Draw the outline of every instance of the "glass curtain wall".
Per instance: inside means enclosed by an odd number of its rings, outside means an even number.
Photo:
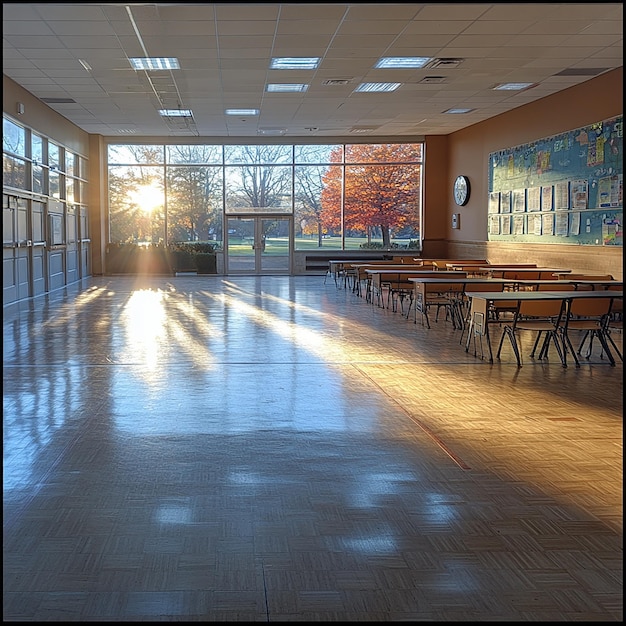
[[[145,145],[113,144],[108,147],[110,243],[164,244],[186,242],[210,242],[218,249],[223,247],[225,215],[284,214],[293,216],[295,250],[331,250],[420,248],[421,231],[423,144],[249,145]]]

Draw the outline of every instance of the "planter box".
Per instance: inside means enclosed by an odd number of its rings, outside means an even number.
[[[197,269],[193,253],[181,250],[173,250],[170,254],[170,258],[172,270],[173,273],[180,272],[195,272]]]
[[[199,274],[217,274],[217,259],[215,253],[196,253],[194,256],[198,275]]]
[[[107,274],[172,274],[169,252],[163,246],[139,246],[135,244],[110,244],[107,248],[105,262],[105,270]]]

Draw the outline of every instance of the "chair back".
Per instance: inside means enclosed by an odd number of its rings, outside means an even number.
[[[536,283],[536,291],[571,291],[575,289],[575,285],[564,281],[564,282],[558,284],[551,282],[547,283],[541,282]]]
[[[576,298],[572,299],[569,309],[570,319],[583,318],[591,318],[600,319],[610,313],[612,304],[612,298],[584,298]]]
[[[564,302],[565,301],[557,299],[555,300],[521,300],[518,309],[518,316],[523,317],[546,318],[557,318],[561,316],[563,310]]]

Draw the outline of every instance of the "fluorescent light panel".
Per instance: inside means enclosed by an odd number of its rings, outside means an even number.
[[[526,89],[534,85],[534,83],[526,83],[520,82],[518,83],[513,82],[509,83],[502,83],[492,88],[495,90],[509,90],[513,91]]]
[[[292,93],[303,92],[307,91],[309,84],[273,84],[269,84],[265,87],[267,92],[284,93]]]
[[[470,112],[474,110],[475,109],[465,108],[452,108],[447,110],[443,113],[450,114],[465,114]]]
[[[321,60],[320,57],[278,57],[271,60],[270,69],[317,69]]]
[[[376,63],[375,68],[386,69],[407,69],[422,68],[432,60],[432,58],[426,57],[383,57]]]
[[[166,117],[192,117],[192,113],[191,110],[185,109],[162,109],[158,111],[160,115]]]
[[[237,116],[254,116],[259,115],[259,109],[228,109],[224,111],[226,115]]]
[[[393,92],[401,86],[401,83],[362,83],[353,91],[358,92]]]
[[[179,69],[179,63],[177,58],[155,57],[138,57],[129,59],[132,67],[136,70],[164,70]]]

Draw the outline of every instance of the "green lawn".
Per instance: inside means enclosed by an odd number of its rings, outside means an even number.
[[[342,242],[341,237],[330,237],[322,239],[322,247],[318,247],[318,239],[297,237],[294,240],[295,251],[318,251],[322,252],[326,250],[331,251],[342,250]],[[248,238],[231,238],[229,240],[229,253],[240,256],[251,256],[255,254],[252,248],[252,240]],[[274,254],[279,255],[283,255],[287,253],[288,241],[287,237],[272,237],[266,239],[265,254],[270,255]],[[362,244],[368,243],[366,238],[353,238],[345,239],[345,250],[360,250]],[[399,244],[408,246],[409,240],[398,240]]]

